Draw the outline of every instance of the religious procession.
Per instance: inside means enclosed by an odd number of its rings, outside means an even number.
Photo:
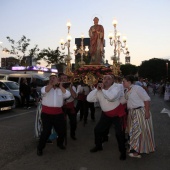
[[[89,29],[90,45],[90,63],[85,63],[82,59],[79,63],[80,67],[73,72],[71,71],[69,54],[66,60],[67,66],[63,73],[53,74],[49,75],[49,80],[46,86],[42,87],[41,92],[42,96],[37,108],[35,127],[35,135],[38,141],[37,150],[37,155],[42,156],[45,152],[48,143],[56,142],[59,149],[66,150],[68,144],[67,139],[69,137],[74,141],[78,142],[79,138],[76,133],[77,129],[77,122],[79,121],[83,122],[84,126],[87,126],[88,117],[90,112],[90,117],[92,121],[97,122],[94,128],[94,147],[88,150],[93,154],[100,152],[104,149],[103,143],[109,140],[110,127],[113,125],[115,130],[115,136],[117,140],[117,148],[120,153],[118,156],[120,160],[125,161],[127,156],[134,158],[142,158],[142,154],[148,154],[155,151],[154,131],[153,130],[152,114],[150,111],[150,102],[151,100],[146,89],[142,84],[135,82],[134,76],[130,75],[124,77],[121,74],[119,62],[119,58],[113,58],[113,65],[109,67],[105,67],[103,64],[104,50],[104,27],[99,24],[99,18],[96,17],[93,19],[94,23]],[[101,115],[99,120],[96,120],[96,104],[101,110]],[[82,47],[79,51],[83,57],[85,51]],[[69,127],[70,134],[66,134]],[[67,123],[67,116],[69,121]]]

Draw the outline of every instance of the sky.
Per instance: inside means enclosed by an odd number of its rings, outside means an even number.
[[[104,36],[106,42],[105,47],[105,60],[108,60],[110,64],[112,64],[111,57],[113,54],[114,47],[110,45],[108,36],[110,31],[114,31],[114,28],[112,24],[113,19],[117,19],[117,29],[121,34],[126,36],[131,59],[131,64],[140,65],[142,61],[151,59],[152,58],[159,58],[170,59],[170,0],[105,0],[103,1],[95,0],[24,0],[0,0],[0,42],[4,42],[0,45],[10,49],[10,44],[6,38],[8,36],[16,41],[17,41],[24,35],[31,40],[29,49],[34,47],[37,44],[40,49],[47,48],[55,49],[59,46],[60,48],[60,39],[62,38],[66,41],[67,33],[67,27],[66,25],[67,21],[71,21],[71,26],[70,33],[72,37],[71,46],[71,53],[75,42],[75,38],[80,38],[82,33],[84,34],[85,38],[89,38],[88,32],[90,27],[93,25],[93,18],[97,16],[99,19],[99,24],[103,25],[105,33]],[[11,55],[2,53],[2,47],[0,50],[0,58],[11,56]],[[120,58],[120,62],[125,63],[125,55],[121,53]],[[72,54],[72,62],[74,62],[74,54]],[[42,65],[46,65],[43,61]],[[65,51],[66,55],[67,51]]]

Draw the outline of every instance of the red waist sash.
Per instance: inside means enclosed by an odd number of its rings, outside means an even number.
[[[116,116],[121,117],[125,115],[126,115],[125,109],[123,105],[121,103],[120,105],[115,108],[115,109],[105,112],[102,112],[109,117],[115,117]]]
[[[42,105],[42,112],[48,114],[54,114],[52,115],[57,114],[62,114],[63,112],[62,108],[60,107],[50,107]]]
[[[70,113],[76,113],[74,105],[74,101],[67,103],[63,106],[63,108],[69,109]]]
[[[77,99],[83,101],[87,100],[86,99],[86,95],[82,94],[78,94],[78,95]]]

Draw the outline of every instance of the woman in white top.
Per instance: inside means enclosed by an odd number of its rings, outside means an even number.
[[[141,153],[146,153],[153,152],[155,151],[154,132],[153,133],[152,116],[150,110],[150,98],[144,89],[141,87],[133,84],[134,80],[134,76],[128,75],[130,76],[126,76],[123,80],[123,84],[125,88],[127,88],[126,92],[125,93],[125,99],[127,100],[128,116],[128,122],[127,128],[129,135],[129,139],[130,151],[129,156],[132,157],[141,158]]]

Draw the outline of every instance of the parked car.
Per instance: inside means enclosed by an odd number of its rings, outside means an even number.
[[[35,79],[36,77],[37,90],[40,94],[41,89],[46,83],[48,81],[48,77],[42,76],[44,75],[33,73],[35,74],[26,74],[16,73],[14,74],[9,74],[4,76],[3,80],[7,80],[17,82],[19,85],[20,83],[22,78],[26,78],[28,83],[31,83],[34,77]]]
[[[9,110],[13,108],[15,108],[15,99],[12,93],[6,91],[0,88],[0,111]]]
[[[7,75],[8,74],[0,74],[0,80],[6,80],[7,78],[6,79]]]
[[[9,92],[12,93],[15,98],[15,106],[20,106],[21,102],[21,97],[19,93],[19,84],[13,81],[4,80],[0,80],[0,88]],[[35,99],[31,96],[30,97],[30,103],[35,103]]]

